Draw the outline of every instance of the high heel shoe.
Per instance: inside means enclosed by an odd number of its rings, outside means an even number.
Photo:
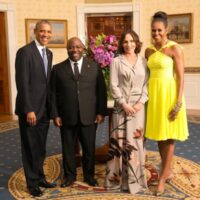
[[[165,190],[164,189],[162,190],[159,191],[158,189],[155,193],[155,196],[162,196],[164,194]]]
[[[165,181],[167,180],[161,179],[160,178],[158,185],[158,186],[155,192],[155,196],[162,196],[165,190]]]
[[[174,174],[169,174],[171,175],[167,178],[165,180],[166,183],[170,183],[174,177]],[[153,186],[157,186],[159,182],[159,180],[153,180],[152,183],[151,181],[149,185]]]
[[[168,183],[170,183],[171,182],[173,178],[167,178],[165,182]]]
[[[173,172],[171,171],[170,175],[165,179],[165,183],[171,183],[172,180],[175,176]],[[159,183],[159,179],[155,180],[154,180],[149,183],[149,186],[157,186]]]
[[[149,185],[152,186],[157,186],[158,184],[158,180],[154,180],[150,182]]]
[[[169,173],[171,174],[167,177],[169,178],[166,178],[165,182],[168,183],[170,183],[174,177],[174,174],[173,173]]]

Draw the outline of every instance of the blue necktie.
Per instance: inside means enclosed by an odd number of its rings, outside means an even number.
[[[48,65],[48,61],[47,57],[46,50],[44,47],[42,50],[42,56],[44,64],[45,69],[45,73],[47,77]]]

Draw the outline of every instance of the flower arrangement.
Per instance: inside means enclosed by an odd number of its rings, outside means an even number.
[[[109,88],[109,67],[114,57],[116,57],[118,54],[118,42],[116,36],[112,35],[104,35],[103,33],[101,34],[100,34],[95,37],[91,36],[89,37],[88,46],[87,52],[89,57],[90,57],[100,65],[103,71],[104,76],[107,88],[108,96],[108,98],[111,98],[111,96]]]

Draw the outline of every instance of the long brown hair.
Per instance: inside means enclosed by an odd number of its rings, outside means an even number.
[[[127,31],[122,34],[120,39],[119,42],[118,52],[121,54],[125,53],[124,52],[123,43],[125,38],[127,34],[130,34],[131,35],[133,39],[136,44],[135,52],[136,54],[140,52],[141,51],[142,41],[141,43],[139,37],[136,32],[132,30],[129,30]]]

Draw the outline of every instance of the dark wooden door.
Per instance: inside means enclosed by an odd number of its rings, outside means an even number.
[[[128,15],[124,16],[87,16],[87,35],[90,36],[96,36],[99,34],[103,33],[106,35],[114,35],[119,38],[122,33],[127,30],[130,30],[132,27],[132,17],[131,15]]]
[[[0,51],[0,113],[3,114],[10,114],[10,106],[9,89],[8,70],[8,66],[7,47],[7,42],[6,33],[5,18],[5,14],[4,12],[0,12]]]

